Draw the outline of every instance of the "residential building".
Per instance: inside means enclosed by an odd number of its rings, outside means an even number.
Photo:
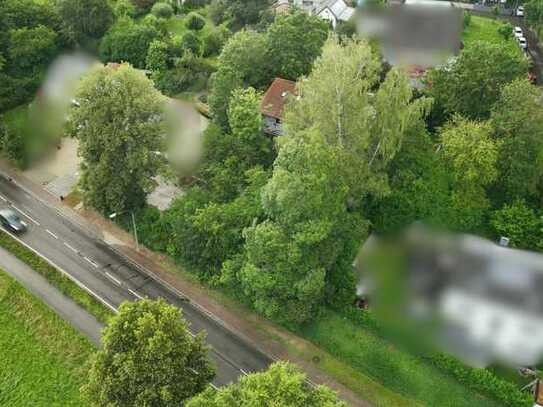
[[[354,8],[347,5],[344,0],[329,0],[321,3],[318,7],[316,14],[323,19],[330,21],[331,25],[335,29],[338,23],[347,21],[353,16],[355,12]]]
[[[261,102],[261,111],[264,120],[263,131],[267,134],[274,136],[282,135],[283,132],[281,120],[284,106],[289,96],[296,95],[296,86],[295,82],[281,78],[275,78],[274,80],[264,95]]]

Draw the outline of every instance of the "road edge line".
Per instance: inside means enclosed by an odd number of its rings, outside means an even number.
[[[23,241],[17,237],[10,233],[2,229],[0,229],[3,233],[5,233],[27,249],[33,252],[33,253],[41,258],[57,270],[63,275],[68,278],[77,285],[84,290],[89,294],[97,299],[104,305],[108,308],[115,313],[119,313],[117,309],[107,301],[100,296],[94,292],[83,283],[78,280],[60,267],[55,263],[43,255]]]

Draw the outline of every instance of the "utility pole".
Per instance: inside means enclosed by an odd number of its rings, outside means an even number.
[[[135,216],[133,211],[131,211],[132,220],[133,224],[134,233],[136,244],[136,248],[138,252],[139,250],[139,242],[137,233],[137,229],[136,225]]]

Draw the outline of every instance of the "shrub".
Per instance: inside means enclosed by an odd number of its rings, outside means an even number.
[[[183,8],[185,11],[189,11],[203,7],[210,3],[210,1],[208,0],[186,0],[183,4]]]
[[[189,51],[196,55],[200,55],[202,46],[202,43],[198,36],[192,32],[186,32],[182,37],[181,42],[181,46],[184,52]]]
[[[6,130],[3,136],[2,149],[7,157],[9,159],[15,162],[19,166],[23,168],[27,165],[26,155],[25,140],[25,133],[21,131]]]
[[[205,20],[201,15],[197,13],[191,12],[188,16],[186,24],[188,29],[197,31],[202,29],[203,28],[205,24]]]
[[[230,31],[224,26],[219,26],[217,29],[213,30],[207,34],[204,38],[203,43],[203,56],[207,57],[220,54],[223,47],[230,35]]]
[[[173,14],[173,9],[171,5],[167,3],[162,2],[158,2],[153,5],[151,9],[151,13],[157,17],[164,18],[170,18]]]
[[[499,26],[497,30],[500,35],[506,40],[512,37],[513,26],[508,22],[504,22]]]
[[[214,25],[218,25],[224,22],[226,17],[227,5],[221,0],[212,2],[208,9],[208,14],[210,18]]]
[[[101,56],[104,61],[119,62],[125,61],[130,63],[137,68],[144,68],[147,53],[150,43],[158,37],[159,33],[155,28],[145,24],[136,24],[130,21],[125,21],[119,24],[119,23],[110,30],[103,39],[100,48],[100,52]]]
[[[492,213],[491,222],[497,237],[503,236],[510,238],[510,246],[527,249],[535,249],[541,238],[541,227],[542,225],[540,216],[522,200],[516,200],[511,204],[507,204]]]
[[[134,5],[136,6],[138,13],[142,14],[148,12],[156,1],[157,0],[131,0]]]
[[[114,13],[117,18],[126,17],[134,17],[136,14],[136,10],[133,4],[128,0],[117,0],[117,2],[114,9]]]
[[[466,28],[470,26],[471,22],[471,13],[468,11],[464,11],[463,14],[463,27]]]
[[[499,378],[489,371],[481,368],[473,368],[466,366],[456,359],[448,355],[442,354],[434,354],[429,359],[432,364],[441,369],[447,372],[459,382],[476,391],[487,394],[492,397],[510,407],[527,407],[533,405],[533,396],[528,392],[523,392],[514,384]]]

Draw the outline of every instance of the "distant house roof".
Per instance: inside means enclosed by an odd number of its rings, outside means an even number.
[[[276,118],[281,118],[282,111],[288,94],[296,94],[296,86],[295,82],[281,78],[275,78],[274,80],[264,95],[261,102],[261,113],[264,115]]]
[[[336,18],[338,20],[342,21],[346,21],[350,19],[354,13],[355,9],[347,5],[344,0],[329,0],[322,3],[317,14],[320,14],[324,9],[328,8]]]
[[[290,8],[290,5],[289,0],[278,0],[273,6],[275,10],[276,13],[283,13],[287,12]]]
[[[107,67],[115,70],[119,68],[121,65],[120,63],[112,62],[108,62],[106,66]]]

